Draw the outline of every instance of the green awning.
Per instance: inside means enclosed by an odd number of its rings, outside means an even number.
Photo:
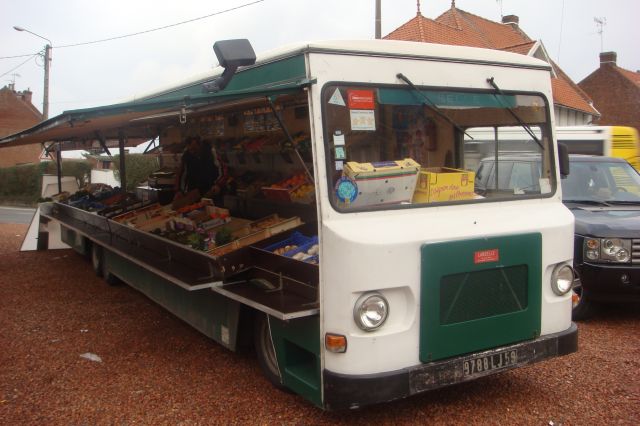
[[[202,113],[214,106],[241,99],[251,99],[258,100],[263,97],[295,93],[314,82],[306,77],[304,55],[298,55],[277,61],[254,66],[238,72],[224,90],[214,93],[202,93],[202,80],[140,99],[135,101],[98,107],[66,111],[59,115],[18,133],[0,139],[0,148],[19,145],[50,142],[65,142],[62,149],[85,149],[98,140],[117,140],[122,134],[132,145],[156,137],[163,126],[179,124],[177,119],[182,113],[193,114]]]

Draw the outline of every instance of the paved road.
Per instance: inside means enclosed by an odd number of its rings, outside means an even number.
[[[35,211],[35,209],[31,208],[26,208],[8,207],[0,206],[0,223],[30,224]]]

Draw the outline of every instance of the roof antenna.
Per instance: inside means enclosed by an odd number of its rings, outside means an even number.
[[[598,31],[597,31],[600,36],[601,40],[601,52],[603,52],[603,39],[604,27],[606,24],[606,17],[594,17],[594,21],[598,27]]]
[[[420,16],[421,15],[420,4],[420,0],[417,0],[417,16]]]
[[[17,77],[21,77],[21,75],[17,73],[13,73],[9,75],[12,77],[11,83],[15,88],[16,78]]]
[[[503,0],[497,0],[495,1],[499,4],[500,10],[501,18],[504,17],[503,12]]]

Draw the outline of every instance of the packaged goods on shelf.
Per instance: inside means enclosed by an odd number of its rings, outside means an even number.
[[[166,169],[162,169],[154,172],[149,175],[148,180],[148,185],[153,188],[173,187],[175,180],[175,171]]]
[[[434,168],[424,168],[420,170],[418,181],[413,198],[413,202],[416,203],[473,199],[475,197],[474,188],[475,173],[471,171],[465,170],[441,167]]]
[[[357,187],[357,195],[349,204],[354,207],[407,202],[411,201],[415,188],[420,165],[412,159],[408,158],[400,161],[390,161],[370,163],[347,162],[342,173],[352,180]]]

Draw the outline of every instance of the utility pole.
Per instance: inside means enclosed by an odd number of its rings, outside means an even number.
[[[43,107],[43,116],[44,120],[47,120],[49,115],[49,78],[51,58],[51,45],[47,44],[45,47],[44,64],[44,84]]]
[[[376,0],[375,22],[375,38],[377,39],[381,39],[381,0]]]
[[[12,27],[17,31],[29,33],[44,40],[48,42],[45,47],[44,58],[44,82],[43,109],[43,116],[44,120],[48,119],[49,103],[49,77],[51,58],[52,42],[47,38],[42,36],[22,27],[18,26]]]

